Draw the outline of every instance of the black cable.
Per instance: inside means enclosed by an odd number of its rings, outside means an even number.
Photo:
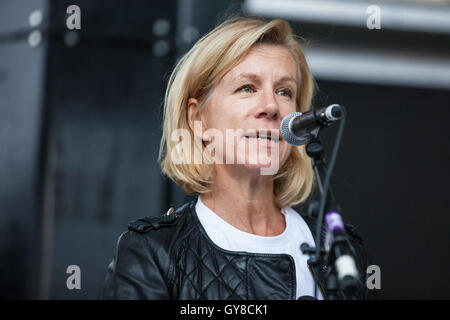
[[[324,211],[330,183],[332,171],[333,171],[342,138],[345,125],[346,113],[345,107],[342,107],[342,114],[341,118],[339,122],[339,127],[335,142],[331,156],[330,161],[323,186],[323,191],[322,196],[320,202],[318,220],[319,220],[316,227],[316,243],[314,261],[316,262],[320,261],[321,240],[320,242],[323,221]],[[317,300],[317,284],[316,282],[314,292],[314,296]]]

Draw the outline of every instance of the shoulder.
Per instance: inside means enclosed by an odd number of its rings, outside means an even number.
[[[133,241],[146,241],[169,242],[175,240],[179,234],[185,233],[187,228],[192,224],[191,213],[195,205],[195,199],[177,208],[171,207],[165,212],[157,216],[150,216],[144,217],[131,221],[128,225],[128,230],[120,237],[126,240],[133,239]]]
[[[183,234],[187,234],[187,229],[192,222],[189,222],[189,211],[192,206],[191,201],[176,209],[172,207],[166,212],[156,217],[145,217],[131,221],[128,225],[128,230],[124,231],[119,237],[116,244],[116,256],[119,263],[134,261],[138,258],[143,261],[158,258],[162,258],[167,257],[171,250]]]
[[[173,207],[170,207],[167,212],[155,217],[148,216],[140,218],[136,220],[131,221],[128,225],[128,230],[134,232],[142,234],[147,233],[153,230],[157,230],[161,228],[174,226],[180,216],[180,213],[175,211]]]

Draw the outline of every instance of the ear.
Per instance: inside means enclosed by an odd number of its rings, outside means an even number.
[[[202,121],[203,119],[202,113],[200,109],[200,106],[197,99],[193,98],[189,98],[188,101],[188,118],[189,126],[194,133],[194,135],[198,138],[202,140],[203,135],[203,131],[204,125]]]

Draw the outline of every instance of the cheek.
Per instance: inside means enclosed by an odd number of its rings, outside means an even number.
[[[280,114],[281,118],[283,118],[289,114],[293,112],[297,111],[297,106],[295,102],[287,102],[289,103],[284,103],[280,108]]]
[[[234,130],[239,129],[245,129],[244,120],[244,116],[238,113],[231,110],[224,111],[223,109],[215,112],[213,109],[208,116],[205,123],[207,129],[216,129],[222,132],[225,138],[227,128],[228,129]]]
[[[292,151],[292,146],[288,144],[288,143],[284,141],[280,146],[280,166],[283,166],[289,157]]]
[[[216,103],[212,102],[208,107],[206,111],[205,117],[207,128],[219,129],[220,131],[227,129],[233,122],[233,116],[230,111],[225,108],[223,104]]]

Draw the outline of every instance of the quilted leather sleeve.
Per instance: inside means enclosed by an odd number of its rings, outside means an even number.
[[[151,299],[153,300],[170,299],[169,291],[166,283],[165,276],[167,273],[168,265],[162,265],[161,260],[158,256],[157,250],[152,249],[147,234],[143,234],[131,231],[126,231],[119,238],[113,260],[108,267],[103,293],[103,299]]]

